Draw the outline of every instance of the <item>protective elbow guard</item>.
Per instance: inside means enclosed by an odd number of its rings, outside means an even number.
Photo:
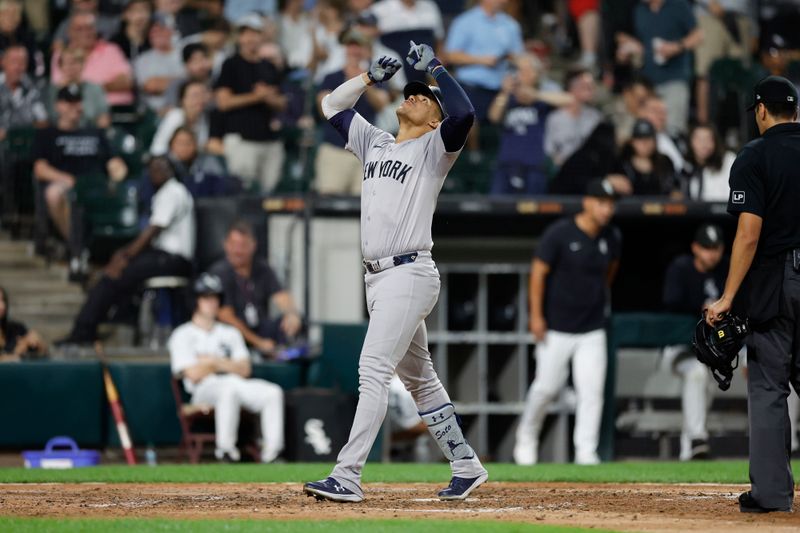
[[[433,410],[419,414],[428,427],[429,431],[441,449],[446,458],[450,461],[465,459],[471,459],[474,455],[474,451],[465,439],[453,404],[449,403]]]

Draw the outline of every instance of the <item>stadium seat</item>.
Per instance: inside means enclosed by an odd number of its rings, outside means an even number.
[[[12,128],[7,131],[5,138],[0,145],[0,189],[2,193],[2,203],[0,209],[3,225],[8,225],[16,235],[21,231],[22,216],[34,214],[35,210],[34,196],[35,192],[29,178],[32,174],[33,161],[31,159],[31,153],[36,130],[32,128]]]

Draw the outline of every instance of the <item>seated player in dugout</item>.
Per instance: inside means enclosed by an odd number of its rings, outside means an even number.
[[[723,291],[727,266],[723,256],[725,248],[722,231],[717,225],[705,224],[698,228],[691,246],[691,254],[682,254],[672,260],[666,270],[663,292],[663,304],[666,311],[698,316],[706,306],[718,299]],[[708,440],[709,436],[706,425],[707,414],[712,400],[708,368],[696,358],[690,345],[674,345],[664,347],[662,365],[682,378],[682,402],[683,424],[681,433],[680,460],[708,459],[711,452]]]
[[[251,378],[252,370],[248,352],[241,334],[235,328],[218,322],[218,315],[223,298],[223,287],[218,277],[208,274],[201,274],[194,283],[193,290],[196,302],[191,320],[177,328],[170,337],[168,344],[173,375],[183,378],[183,386],[191,396],[191,403],[197,405],[212,405],[214,409],[216,442],[215,457],[223,462],[239,462],[240,452],[236,445],[242,408],[259,415],[262,435],[261,462],[273,462],[284,448],[283,391],[280,386],[261,379]]]
[[[255,257],[257,242],[253,227],[248,222],[238,220],[229,228],[224,243],[225,258],[212,265],[210,272],[220,278],[223,286],[225,303],[219,314],[220,321],[230,324],[241,332],[250,348],[268,357],[276,357],[279,347],[291,344],[303,329],[303,322],[290,293],[283,288],[273,270],[266,261]],[[273,316],[270,310],[272,304],[279,310],[279,316]]]

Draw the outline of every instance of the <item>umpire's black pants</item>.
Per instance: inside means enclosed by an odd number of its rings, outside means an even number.
[[[748,393],[750,440],[749,451],[752,494],[760,506],[768,508],[783,508],[792,506],[794,484],[790,461],[791,447],[791,429],[787,405],[790,380],[797,391],[800,384],[800,273],[793,271],[791,252],[785,264],[778,316],[762,324],[754,326],[747,343],[748,371]]]
[[[147,279],[158,276],[190,276],[192,267],[190,262],[186,258],[149,247],[130,260],[128,264],[117,279],[113,279],[106,275],[91,289],[84,304],[77,317],[70,338],[73,342],[90,342],[95,340],[97,327],[100,322],[106,319],[108,313],[112,306],[124,297],[129,295],[138,288]]]

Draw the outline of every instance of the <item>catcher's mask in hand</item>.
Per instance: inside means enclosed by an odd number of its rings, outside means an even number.
[[[710,368],[713,376],[721,390],[729,390],[734,371],[738,366],[738,355],[744,343],[744,339],[750,332],[748,321],[732,314],[726,314],[712,327],[707,324],[704,317],[697,323],[692,343],[694,352],[698,360]]]

